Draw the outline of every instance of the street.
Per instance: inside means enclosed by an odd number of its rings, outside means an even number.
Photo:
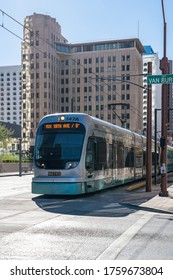
[[[173,260],[173,245],[172,241],[173,223],[173,186],[168,187],[170,197],[158,197],[159,187],[153,186],[152,192],[146,192],[144,187],[132,191],[128,191],[126,186],[109,189],[104,191],[82,196],[77,196],[73,197],[67,196],[53,196],[37,195],[31,194],[31,185],[32,175],[27,175],[20,177],[16,176],[0,177],[0,259],[34,260],[43,260],[47,259],[54,260],[112,260],[116,259],[121,260],[137,260],[141,259],[150,260]]]

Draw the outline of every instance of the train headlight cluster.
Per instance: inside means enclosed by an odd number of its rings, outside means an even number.
[[[79,163],[80,162],[76,162],[70,161],[68,162],[66,162],[65,167],[65,169],[71,169],[76,167]]]

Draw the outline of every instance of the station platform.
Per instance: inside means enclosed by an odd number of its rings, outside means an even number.
[[[133,195],[132,196],[130,195],[131,198],[129,202],[132,204],[136,204],[140,205],[138,203],[142,197],[140,207],[148,208],[148,211],[152,211],[150,210],[156,211],[156,209],[160,211],[162,211],[173,214],[173,177],[172,175],[170,176],[169,174],[168,179],[167,186],[168,196],[160,196],[161,188],[160,184],[158,179],[157,185],[153,184],[152,183],[151,192],[147,192],[146,189],[145,181],[143,181],[133,184],[125,189],[130,193],[134,193],[136,197],[136,201],[132,199]]]

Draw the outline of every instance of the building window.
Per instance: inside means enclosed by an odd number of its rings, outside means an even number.
[[[126,70],[129,71],[130,69],[130,65],[126,65]]]
[[[111,56],[108,56],[108,62],[111,62]]]
[[[130,84],[127,84],[126,86],[126,90],[130,90]]]
[[[130,55],[127,55],[126,58],[127,61],[130,61]]]

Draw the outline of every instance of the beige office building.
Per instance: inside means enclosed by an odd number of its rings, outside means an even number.
[[[83,112],[97,117],[140,133],[143,131],[143,78],[141,74],[143,73],[143,62],[142,55],[145,51],[139,39],[131,39],[95,42],[76,44],[69,44],[61,33],[61,28],[54,18],[45,15],[35,14],[25,18],[24,41],[22,45],[22,75],[23,95],[22,108],[23,114],[22,118],[23,128],[23,149],[27,149],[34,144],[36,129],[39,121],[44,115],[57,112]]]

